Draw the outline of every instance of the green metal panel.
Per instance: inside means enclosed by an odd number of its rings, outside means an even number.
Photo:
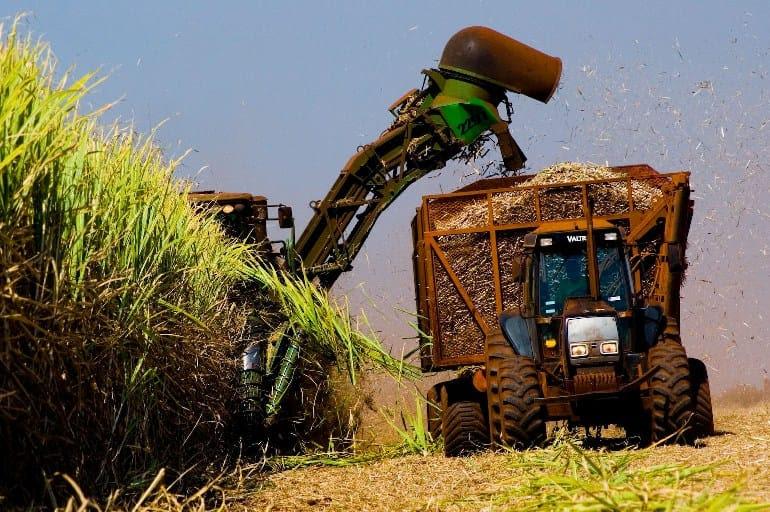
[[[473,98],[467,103],[461,103],[451,104],[443,106],[439,109],[444,120],[449,127],[456,138],[460,140],[466,145],[476,140],[481,134],[489,129],[491,125],[498,121],[497,116],[491,113],[486,105],[483,101]]]

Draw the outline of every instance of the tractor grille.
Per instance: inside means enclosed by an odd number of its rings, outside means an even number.
[[[602,368],[600,369],[585,369],[589,371],[583,371],[579,370],[579,373],[574,376],[573,381],[576,394],[600,391],[612,391],[618,389],[617,379],[613,368]]]

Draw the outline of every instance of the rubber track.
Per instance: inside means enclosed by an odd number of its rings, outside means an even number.
[[[693,439],[703,438],[714,434],[714,423],[709,384],[706,366],[702,361],[691,357],[688,361],[690,368],[692,384],[691,394],[694,405],[692,418],[690,424]]]
[[[670,340],[663,340],[649,350],[648,357],[650,367],[660,366],[660,370],[653,375],[650,382],[650,389],[652,400],[651,421],[652,433],[652,441],[660,441],[674,434],[682,428],[687,427],[693,412],[689,364],[684,347],[678,342]],[[688,440],[688,436],[678,436],[674,435],[668,442],[683,442]]]
[[[444,439],[444,451],[446,456],[459,456],[473,453],[485,449],[489,443],[489,437],[487,423],[480,403],[471,401],[460,401],[449,405],[443,415],[443,423],[442,428]]]
[[[546,427],[541,406],[535,404],[534,400],[542,396],[535,365],[532,360],[515,354],[505,338],[494,338],[489,340],[487,351],[487,373],[490,428],[493,442],[506,446],[517,448],[526,448],[542,444],[546,437]]]

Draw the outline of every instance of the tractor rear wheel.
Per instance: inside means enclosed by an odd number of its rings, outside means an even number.
[[[542,395],[535,363],[531,358],[517,355],[504,337],[492,336],[487,343],[487,391],[491,437],[493,443],[514,448],[527,448],[543,444],[546,438],[546,425],[541,405],[536,402]]]
[[[659,370],[651,377],[650,383],[651,405],[651,440],[656,443],[665,439],[669,442],[684,442],[688,440],[688,436],[684,432],[692,415],[693,407],[691,384],[690,367],[684,347],[678,342],[671,340],[662,340],[648,351],[648,362],[650,368],[660,366]],[[683,435],[676,434],[681,430]]]
[[[444,455],[451,457],[471,454],[485,449],[489,442],[489,434],[487,422],[480,403],[475,401],[458,401],[447,406],[446,410],[442,412],[442,431],[444,439]]]
[[[704,363],[700,360],[693,358],[689,358],[688,361],[690,369],[691,379],[691,395],[693,403],[693,413],[690,421],[691,437],[694,440],[710,436],[714,434],[714,423],[707,369]]]

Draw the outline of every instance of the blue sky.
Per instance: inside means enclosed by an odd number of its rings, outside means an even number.
[[[558,160],[586,160],[616,164],[646,162],[661,170],[692,169],[697,201],[690,248],[691,267],[684,291],[683,321],[688,351],[710,361],[716,385],[759,381],[769,363],[770,329],[762,316],[770,294],[768,178],[770,144],[768,70],[770,63],[770,2],[370,2],[36,1],[4,0],[0,13],[7,23],[17,12],[30,12],[23,25],[50,43],[63,68],[74,67],[77,73],[98,69],[110,78],[90,97],[90,108],[120,99],[105,120],[118,118],[145,133],[165,120],[157,139],[171,157],[192,150],[178,174],[195,177],[207,188],[258,193],[293,206],[301,228],[309,216],[308,201],[322,197],[355,147],[374,139],[388,124],[387,104],[421,82],[420,69],[435,65],[446,40],[464,25],[485,24],[564,60],[563,80],[555,99],[546,106],[526,98],[512,98],[516,112],[511,129],[536,170]],[[353,271],[341,280],[334,292],[349,296],[354,309],[364,308],[374,327],[396,348],[410,335],[408,316],[393,309],[412,311],[410,219],[421,195],[456,188],[469,171],[454,163],[439,175],[416,184],[382,218]],[[739,362],[748,366],[741,374],[731,370]]]

